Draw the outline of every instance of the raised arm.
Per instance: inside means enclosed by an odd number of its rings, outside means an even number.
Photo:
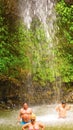
[[[68,110],[72,109],[71,108],[71,105],[67,105],[66,108]]]
[[[45,126],[41,123],[39,123],[39,127],[43,130],[45,129]]]
[[[57,111],[59,111],[59,105],[54,109]]]
[[[27,127],[28,129],[29,125],[30,124],[26,124],[22,126],[22,130],[26,130]]]

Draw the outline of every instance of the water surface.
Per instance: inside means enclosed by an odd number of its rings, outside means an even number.
[[[71,105],[71,109],[67,112],[67,118],[63,119],[59,119],[58,116],[58,114],[55,109],[56,105],[57,104],[53,105],[47,105],[33,106],[31,107],[33,111],[36,115],[37,117],[37,121],[38,121],[50,126],[52,126],[56,125],[54,126],[59,125],[71,125],[73,122],[73,105]],[[16,126],[17,122],[18,112],[19,114],[19,109],[17,110],[10,110],[0,111],[0,125],[7,125]]]

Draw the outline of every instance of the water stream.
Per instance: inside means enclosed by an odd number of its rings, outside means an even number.
[[[53,78],[57,76],[56,75],[55,71],[56,67],[55,66],[58,66],[54,64],[57,64],[54,61],[55,57],[54,50],[54,44],[56,47],[55,43],[56,45],[58,41],[56,37],[55,37],[56,27],[57,29],[56,18],[56,14],[55,9],[56,1],[54,0],[19,0],[19,9],[20,15],[23,20],[25,25],[26,25],[27,29],[30,29],[31,28],[31,24],[36,16],[37,20],[38,18],[39,20],[43,26],[45,34],[47,41],[47,49],[45,51],[45,57],[46,55],[50,58],[52,59],[50,60],[49,61],[48,65],[50,69],[52,72],[52,76]],[[43,50],[41,47],[41,54],[43,57]],[[53,39],[55,38],[55,40]],[[55,68],[54,70],[54,66]],[[53,41],[54,40],[54,43]],[[44,44],[45,46],[45,43]]]
[[[65,119],[59,119],[56,111],[55,110],[56,104],[54,105],[45,105],[35,106],[31,107],[33,111],[36,115],[37,119],[37,121],[44,123],[46,125],[53,126],[60,125],[58,126],[64,125],[68,125],[68,126],[72,124],[73,122],[73,105],[71,105],[71,109],[67,112],[67,118]],[[0,111],[0,125],[1,125],[16,126],[17,124],[17,119],[19,111],[20,110],[7,110],[5,111]]]

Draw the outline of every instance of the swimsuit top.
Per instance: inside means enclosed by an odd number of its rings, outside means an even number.
[[[39,130],[39,128],[37,127],[31,128],[33,127],[29,128],[29,130]]]
[[[40,130],[38,129],[34,128],[36,129],[33,130]],[[34,129],[30,129],[28,130],[32,130]]]

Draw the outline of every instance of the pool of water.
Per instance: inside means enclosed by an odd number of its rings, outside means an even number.
[[[55,109],[56,108],[56,104],[54,105],[45,105],[34,107],[33,109],[37,116],[37,121],[39,121],[44,123],[48,125],[54,126],[55,125],[69,125],[73,124],[73,105],[71,105],[71,109],[68,111],[67,112],[67,117],[65,119],[59,118],[58,119],[58,114]]]
[[[55,109],[56,105],[57,104],[53,105],[47,105],[33,106],[31,107],[33,111],[36,115],[37,119],[36,120],[50,126],[63,125],[64,124],[65,125],[69,125],[73,124],[73,105],[71,105],[71,109],[67,112],[67,118],[63,119],[59,119],[58,116],[58,115]],[[6,110],[0,111],[0,125],[7,125],[16,126],[17,122],[18,112],[19,114],[19,109],[17,110]]]

